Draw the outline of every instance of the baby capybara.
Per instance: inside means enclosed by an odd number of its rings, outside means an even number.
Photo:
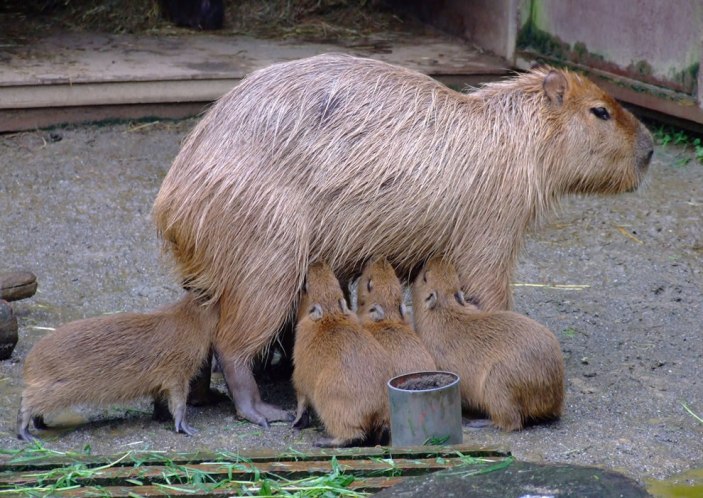
[[[460,377],[462,401],[466,407],[487,413],[496,426],[507,431],[520,430],[527,421],[555,419],[561,415],[564,395],[564,370],[562,354],[558,340],[550,330],[535,321],[517,313],[507,311],[483,312],[466,304],[454,265],[436,258],[430,260],[414,281],[412,288],[413,311],[416,330],[436,361],[439,369],[456,372]]]
[[[573,72],[544,67],[461,94],[416,71],[375,60],[340,54],[326,54],[273,65],[252,73],[212,106],[187,138],[163,182],[152,209],[157,229],[181,279],[221,302],[222,316],[213,341],[239,414],[263,426],[287,414],[262,402],[251,370],[252,360],[270,344],[296,308],[309,261],[326,260],[342,283],[354,279],[363,263],[375,255],[386,255],[403,279],[430,255],[445,254],[458,266],[466,296],[486,311],[511,308],[511,278],[527,231],[555,210],[560,198],[572,194],[612,194],[635,190],[645,177],[653,150],[652,136],[639,121],[587,78]]]
[[[389,356],[394,376],[412,372],[436,370],[435,362],[414,330],[409,322],[407,310],[404,304],[404,295],[403,288],[393,268],[385,257],[369,262],[365,267],[357,284],[357,314],[363,327],[381,344]]]
[[[100,405],[123,402],[146,396],[166,399],[175,423],[175,431],[193,435],[195,430],[185,422],[186,402],[190,380],[208,358],[212,336],[219,318],[218,304],[203,304],[193,293],[187,293],[179,302],[151,313],[122,313],[79,320],[64,325],[40,339],[29,352],[24,363],[24,387],[18,417],[18,438],[28,441],[35,439],[28,431],[29,421],[34,417],[37,428],[43,428],[43,414],[81,404]]]
[[[294,427],[301,428],[307,425],[307,408],[312,405],[330,436],[317,442],[317,446],[347,446],[383,444],[387,443],[389,432],[389,404],[385,385],[392,375],[387,355],[381,346],[367,331],[362,328],[356,315],[350,311],[339,283],[329,266],[322,263],[316,263],[310,266],[299,310],[293,357],[294,366],[293,383],[297,394],[298,404]]]

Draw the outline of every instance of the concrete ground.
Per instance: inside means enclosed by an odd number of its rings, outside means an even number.
[[[609,198],[579,198],[566,201],[560,214],[529,239],[515,279],[515,308],[548,325],[558,336],[565,356],[567,383],[565,414],[559,422],[506,434],[494,429],[465,430],[464,443],[509,448],[519,460],[597,465],[621,471],[639,480],[665,478],[690,469],[703,467],[703,425],[683,408],[703,416],[703,384],[701,380],[703,299],[703,166],[690,159],[692,152],[671,146],[657,148],[647,187],[636,193]],[[14,303],[20,326],[20,341],[11,359],[0,363],[0,448],[22,448],[23,444],[15,438],[15,417],[22,385],[21,364],[32,345],[50,329],[70,320],[113,312],[149,310],[175,299],[181,290],[162,258],[149,212],[157,190],[183,138],[196,120],[175,122],[125,123],[0,135],[0,270],[28,269],[38,274],[39,292],[32,298]],[[170,424],[151,422],[148,401],[102,409],[80,409],[47,419],[61,428],[40,434],[47,446],[60,450],[91,447],[93,454],[139,449],[191,451],[196,449],[309,448],[318,434],[315,428],[297,432],[283,422],[265,430],[237,419],[230,403],[189,409],[190,423],[200,430],[194,438],[172,433]],[[295,402],[288,382],[262,384],[263,396],[292,410]],[[224,389],[221,377],[215,378],[219,389]]]

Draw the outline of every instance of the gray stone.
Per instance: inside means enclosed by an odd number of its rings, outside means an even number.
[[[633,480],[615,472],[584,466],[537,464],[513,461],[508,464],[471,464],[409,479],[400,484],[383,491],[373,496],[380,498],[390,497],[397,498],[455,497],[472,498],[636,498],[652,496]]]

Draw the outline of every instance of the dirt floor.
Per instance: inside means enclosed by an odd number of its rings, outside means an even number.
[[[522,461],[594,464],[621,471],[637,479],[664,478],[688,469],[703,467],[703,426],[682,405],[703,416],[703,400],[701,324],[703,320],[703,166],[692,160],[683,165],[690,152],[671,146],[657,148],[648,186],[637,193],[610,198],[578,198],[566,202],[561,213],[528,240],[515,280],[515,308],[548,325],[559,337],[566,361],[567,391],[565,414],[559,422],[508,434],[492,428],[465,429],[464,442],[509,448]],[[150,215],[151,204],[183,137],[196,121],[87,126],[0,136],[0,270],[28,269],[38,274],[39,292],[32,298],[14,304],[20,323],[20,341],[11,359],[0,363],[0,448],[20,448],[24,444],[15,439],[15,419],[21,388],[21,367],[28,350],[48,329],[70,320],[107,313],[148,310],[175,299],[181,291],[161,257]],[[189,451],[203,449],[293,448],[304,451],[318,435],[316,428],[297,433],[284,422],[265,430],[237,419],[230,403],[189,410],[190,423],[200,430],[194,438],[172,433],[170,424],[151,422],[147,401],[124,407],[79,410],[47,419],[63,428],[41,433],[46,445],[57,450],[90,448],[94,454],[140,449]],[[264,397],[293,410],[294,399],[288,382],[262,384]],[[215,377],[219,389],[223,389],[221,376]]]

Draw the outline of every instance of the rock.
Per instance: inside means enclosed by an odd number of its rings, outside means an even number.
[[[0,273],[0,299],[8,301],[13,301],[30,297],[35,294],[37,287],[37,283],[36,276],[32,273],[28,271],[14,271],[16,272]]]
[[[510,497],[553,498],[639,498],[651,496],[636,482],[618,473],[591,467],[567,465],[536,464],[514,461],[508,465],[502,463],[477,465],[471,464],[423,476],[408,479],[373,496],[380,498],[416,498],[434,496],[472,498],[501,498]]]
[[[10,304],[6,301],[0,299],[0,360],[9,359],[15,346],[18,341],[18,327],[17,320]]]

